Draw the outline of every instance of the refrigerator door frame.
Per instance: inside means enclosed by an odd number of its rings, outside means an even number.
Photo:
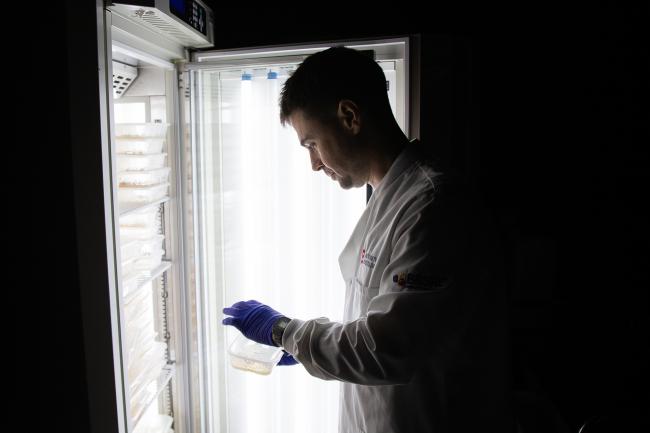
[[[196,120],[197,101],[200,83],[194,82],[195,73],[202,70],[225,70],[244,67],[249,68],[271,64],[298,64],[309,55],[332,46],[344,45],[358,49],[371,49],[375,46],[398,44],[404,44],[403,58],[405,95],[404,110],[404,124],[407,136],[411,138],[419,138],[419,115],[420,111],[419,88],[419,35],[394,37],[354,39],[311,43],[303,43],[218,50],[200,50],[192,53],[191,62],[183,63],[181,72],[185,81],[189,79],[190,106],[183,116],[188,121],[190,130],[188,147],[191,146],[192,169],[196,170],[197,141]],[[226,427],[226,402],[220,396],[214,397],[209,391],[216,385],[210,381],[217,380],[216,388],[220,389],[226,385],[223,373],[211,374],[207,371],[209,360],[204,356],[211,351],[202,335],[199,352],[200,358],[198,362],[201,373],[201,395],[204,411],[202,418],[209,431],[218,431]],[[195,255],[192,265],[195,266],[197,300],[206,299],[208,295],[204,293],[200,268],[202,261],[200,239],[196,239],[193,251]],[[192,223],[195,229],[199,226],[200,203],[196,197],[200,194],[197,175],[194,174],[192,191],[196,194],[192,197]],[[389,60],[391,55],[389,48],[383,52],[376,53],[375,60]],[[217,339],[219,343],[224,343],[225,337],[221,334]],[[226,361],[219,358],[218,364],[225,365]]]
[[[406,127],[406,135],[410,138],[420,138],[420,102],[419,98],[420,84],[420,35],[406,35],[401,36],[373,37],[302,43],[272,45],[230,49],[212,50],[197,50],[192,53],[190,62],[185,65],[186,70],[191,71],[206,69],[227,69],[237,67],[253,68],[258,65],[262,66],[271,63],[299,63],[309,55],[333,46],[343,45],[357,49],[373,49],[398,44],[404,44],[404,50],[403,57],[405,70],[404,74],[405,86],[407,90],[404,112],[404,123]],[[389,59],[391,55],[390,48],[375,51],[375,60],[379,61]]]

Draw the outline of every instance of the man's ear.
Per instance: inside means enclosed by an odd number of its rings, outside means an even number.
[[[360,111],[356,103],[348,99],[339,100],[337,115],[341,125],[344,129],[354,135],[359,133],[361,122]]]

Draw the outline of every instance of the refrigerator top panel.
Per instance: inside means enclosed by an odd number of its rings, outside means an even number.
[[[121,15],[125,18],[137,23],[185,47],[194,48],[212,47],[214,40],[213,25],[213,15],[212,10],[199,0],[166,0],[132,1],[115,1],[109,5],[108,9]]]
[[[328,41],[311,43],[267,46],[254,47],[245,49],[240,48],[217,50],[201,50],[193,53],[191,61],[196,63],[211,62],[227,63],[266,62],[271,60],[276,63],[284,58],[300,62],[310,55],[333,46],[343,45],[359,50],[372,50],[376,60],[408,59],[408,38],[403,36],[398,38],[374,39],[360,39],[353,41]]]

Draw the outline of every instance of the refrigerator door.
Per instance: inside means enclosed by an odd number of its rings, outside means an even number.
[[[228,357],[228,348],[238,335],[237,329],[222,326],[222,308],[241,300],[255,299],[270,305],[287,316],[306,319],[325,316],[332,320],[341,320],[345,287],[337,259],[366,204],[366,189],[342,190],[335,181],[312,170],[308,153],[299,143],[295,131],[280,124],[278,100],[284,82],[307,55],[328,48],[330,44],[197,53],[185,67],[182,80],[189,94],[186,169],[191,172],[187,205],[191,212],[192,273],[197,306],[198,349],[205,424],[208,431],[235,432],[336,432],[338,427],[338,383],[321,381],[312,377],[299,365],[290,367],[276,366],[268,377],[233,368]],[[356,43],[359,49],[376,50],[378,61],[386,73],[390,100],[400,124],[408,125],[406,64],[407,40]]]
[[[197,324],[196,303],[191,290],[191,274],[187,274],[186,244],[191,245],[191,228],[185,226],[184,205],[187,172],[183,167],[185,155],[191,154],[182,150],[182,117],[179,72],[174,63],[184,51],[172,46],[156,46],[135,34],[130,34],[121,17],[106,11],[107,76],[113,76],[113,86],[107,82],[109,141],[106,151],[110,164],[112,229],[115,241],[116,285],[115,319],[118,331],[113,343],[119,362],[118,401],[124,414],[122,432],[204,432],[199,370],[195,366],[200,328]],[[122,87],[117,98],[116,86]]]

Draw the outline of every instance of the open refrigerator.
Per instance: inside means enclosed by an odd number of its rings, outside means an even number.
[[[322,238],[341,237],[326,253],[334,261],[365,205],[366,191],[339,197],[324,187],[291,178],[284,179],[285,165],[306,166],[305,176],[311,176],[307,160],[293,159],[282,143],[298,141],[292,130],[278,129],[277,96],[282,83],[306,56],[333,45],[329,43],[216,51],[207,49],[212,45],[213,13],[202,1],[154,1],[148,6],[140,6],[141,2],[114,2],[107,5],[97,23],[103,34],[106,93],[107,141],[103,146],[109,170],[105,186],[113,200],[106,204],[113,238],[114,272],[111,287],[111,314],[119,431],[140,433],[292,431],[277,418],[274,426],[257,425],[248,412],[250,407],[237,402],[244,388],[250,397],[250,405],[265,403],[264,393],[277,397],[278,383],[293,383],[296,389],[306,385],[312,394],[324,394],[317,404],[331,409],[323,416],[335,422],[323,426],[323,431],[336,431],[337,390],[316,385],[278,373],[277,382],[262,384],[230,372],[226,348],[233,337],[220,324],[222,307],[251,293],[226,288],[274,286],[256,276],[272,271],[269,258],[283,248],[285,259],[299,263],[301,244],[278,238],[283,233],[300,230],[299,224],[320,217],[324,209],[336,209],[323,219],[331,232]],[[384,69],[393,112],[407,134],[409,130],[409,38],[359,41],[344,44],[371,53]],[[266,185],[277,182],[276,190],[291,189],[302,205],[315,208],[315,214],[305,214],[292,221],[261,214],[254,204],[269,201]],[[268,235],[273,249],[257,260],[245,246],[253,244],[259,253],[259,239]],[[274,303],[300,309],[286,300],[297,296],[288,292],[277,293]],[[299,205],[282,202],[276,193],[274,209],[294,207],[296,216],[301,212]],[[342,305],[342,294],[318,301],[322,305]],[[252,173],[270,171],[269,178],[251,181]],[[283,275],[275,276],[279,287],[287,286]],[[252,264],[260,272],[252,272],[244,263]],[[323,284],[333,284],[327,275],[322,277]],[[318,201],[304,202],[306,196],[316,197]],[[258,153],[257,164],[247,156]],[[262,142],[274,144],[255,148]]]

